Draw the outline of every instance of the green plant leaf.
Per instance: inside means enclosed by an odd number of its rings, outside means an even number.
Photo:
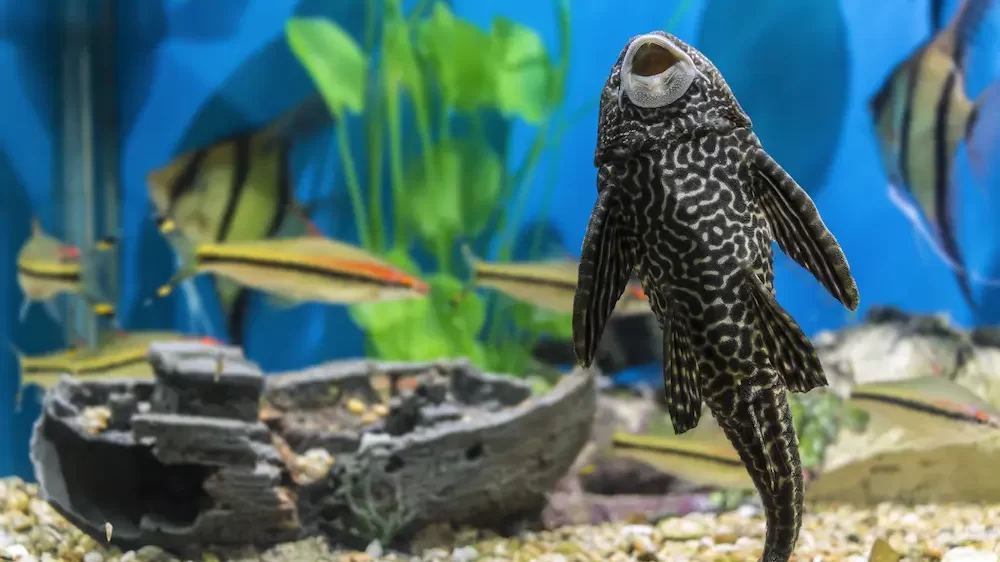
[[[553,95],[554,68],[543,41],[536,31],[507,19],[498,17],[494,19],[492,32],[498,56],[497,97],[501,111],[507,116],[517,115],[529,123],[537,123],[544,119],[551,108]]]
[[[409,209],[412,225],[428,248],[437,248],[443,243],[450,245],[461,237],[474,237],[484,230],[491,212],[499,202],[502,182],[503,167],[496,152],[484,142],[453,140],[441,144],[433,145],[427,158],[413,160],[407,174]]]
[[[338,117],[343,117],[345,109],[355,113],[364,112],[368,64],[368,60],[361,47],[346,31],[334,22],[317,18],[293,18],[286,25],[286,36],[291,49],[312,78],[332,113]]]
[[[382,55],[387,87],[401,87],[412,93],[418,92],[422,94],[424,86],[423,79],[411,35],[411,27],[403,17],[398,5],[400,0],[386,0],[384,15]]]
[[[471,23],[456,18],[445,3],[435,3],[431,16],[420,24],[417,35],[418,50],[426,59],[436,75],[441,95],[446,106],[462,111],[472,111],[480,108],[496,106],[496,61],[494,53],[494,43],[491,36]]]

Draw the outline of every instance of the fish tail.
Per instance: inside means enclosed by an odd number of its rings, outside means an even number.
[[[1000,140],[1000,78],[991,83],[976,99],[967,121],[965,135],[967,149],[971,170],[980,189],[984,191],[992,179],[996,179],[994,170],[996,149]]]
[[[787,562],[794,551],[802,521],[804,482],[798,443],[784,385],[780,383],[779,375],[772,371],[748,377],[740,382],[735,417],[720,416],[720,424],[744,463],[761,499],[766,519],[764,550],[759,562]]]
[[[476,255],[468,244],[463,243],[460,248],[461,255],[469,268],[471,273],[471,279],[470,284],[475,284],[478,276],[480,267],[482,260]]]

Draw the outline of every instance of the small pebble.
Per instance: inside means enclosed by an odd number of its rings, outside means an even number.
[[[946,552],[940,562],[998,562],[998,554],[993,552],[987,552],[968,547],[957,547]]]
[[[361,415],[366,411],[366,407],[365,403],[361,400],[357,398],[351,398],[347,403],[347,410],[351,413],[357,415]]]
[[[83,562],[104,562],[104,558],[102,554],[95,551],[91,551],[86,553],[83,557]]]
[[[473,562],[479,558],[479,553],[477,549],[471,546],[465,546],[454,549],[451,554],[451,562]]]

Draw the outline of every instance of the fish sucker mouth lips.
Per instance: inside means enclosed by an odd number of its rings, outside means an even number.
[[[619,91],[619,106],[623,105],[626,96],[633,105],[645,108],[654,108],[666,106],[674,102],[686,93],[695,79],[706,77],[696,67],[690,56],[666,37],[655,33],[640,36],[632,41],[623,60],[621,72],[621,85]]]

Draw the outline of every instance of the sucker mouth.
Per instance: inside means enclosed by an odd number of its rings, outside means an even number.
[[[669,50],[661,45],[651,42],[646,42],[639,47],[632,57],[631,71],[633,75],[645,77],[651,77],[662,73],[681,60]]]
[[[624,58],[621,71],[621,83],[618,94],[619,109],[623,107],[625,94],[637,106],[646,108],[661,107],[674,102],[686,92],[695,78],[704,76],[696,67],[690,56],[665,37],[657,34],[648,34],[636,38],[629,47]]]

